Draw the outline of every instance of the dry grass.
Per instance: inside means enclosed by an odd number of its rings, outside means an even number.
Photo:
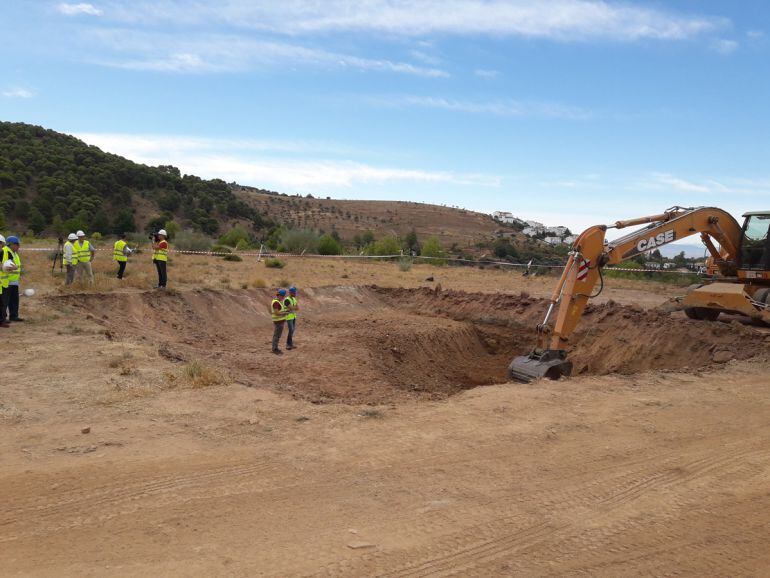
[[[196,360],[184,365],[181,375],[181,380],[190,387],[194,389],[223,385],[229,382],[220,371],[207,366]]]
[[[289,257],[287,261],[291,269],[292,281],[298,288],[340,284],[415,287],[427,285],[425,278],[432,276],[443,288],[487,293],[528,291],[533,297],[549,296],[557,280],[555,276],[523,277],[518,270],[446,266],[440,267],[428,264],[414,263],[409,271],[401,271],[393,262]],[[98,257],[93,265],[96,279],[94,285],[76,285],[65,288],[63,274],[52,275],[46,252],[32,252],[21,255],[26,267],[22,285],[37,289],[39,297],[50,293],[113,292],[147,290],[155,284],[157,279],[155,269],[149,257],[139,256],[129,261],[126,278],[121,282],[114,277],[115,272],[114,263]],[[221,288],[226,277],[228,286],[241,287],[245,282],[256,288],[280,286],[286,274],[284,270],[267,268],[254,260],[239,262],[223,263],[215,258],[201,255],[176,255],[169,263],[169,287],[178,289]],[[633,289],[655,294],[667,295],[676,290],[670,285],[656,282],[619,279],[606,279],[606,289]]]

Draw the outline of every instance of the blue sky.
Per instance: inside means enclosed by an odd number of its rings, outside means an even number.
[[[522,217],[581,229],[591,224],[657,212],[672,205],[716,205],[734,212],[770,208],[770,73],[770,12],[766,1],[706,1],[482,0],[254,1],[98,0],[78,2],[0,0],[0,119],[33,123],[76,135],[107,150],[147,164],[175,164],[185,172],[281,191],[346,198],[413,200],[460,206],[480,211],[509,210]]]

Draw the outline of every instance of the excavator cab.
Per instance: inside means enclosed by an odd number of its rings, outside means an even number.
[[[739,259],[738,268],[742,271],[770,271],[770,212],[757,212],[744,214],[745,219],[739,252]]]

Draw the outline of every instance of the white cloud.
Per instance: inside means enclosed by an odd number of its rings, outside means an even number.
[[[57,10],[61,13],[70,16],[83,14],[87,15],[98,16],[103,14],[103,11],[89,3],[81,3],[75,4],[61,3],[57,6]]]
[[[498,77],[500,73],[498,70],[482,69],[474,69],[474,74],[482,78],[491,79]]]
[[[689,193],[711,193],[711,188],[705,185],[700,184],[666,173],[657,173],[653,175],[655,180],[658,184],[666,186],[678,191]]]
[[[415,107],[428,108],[472,114],[483,114],[512,117],[536,117],[563,118],[575,120],[584,120],[592,116],[588,111],[575,107],[552,103],[521,102],[509,100],[479,102],[458,100],[442,97],[418,96],[397,96],[369,99],[373,104],[382,106],[399,107]]]
[[[24,88],[18,87],[11,87],[1,92],[2,96],[9,98],[17,98],[26,99],[33,98],[36,94],[32,91]]]
[[[438,66],[441,62],[441,58],[433,54],[427,52],[423,50],[415,50],[410,50],[410,55],[416,60],[432,66]]]
[[[721,54],[730,54],[734,52],[739,48],[739,44],[737,41],[725,39],[717,39],[712,44],[712,48],[717,52]]]
[[[643,39],[686,39],[724,27],[730,22],[724,18],[686,14],[658,8],[601,0],[416,0],[326,0],[322,2],[308,2],[304,0],[283,0],[279,2],[255,2],[251,0],[230,0],[226,2],[189,4],[171,0],[135,0],[131,2],[114,0],[105,2],[110,6],[110,13],[126,21],[171,21],[178,24],[223,23],[232,26],[266,30],[287,34],[299,34],[347,31],[371,31],[412,36],[423,36],[429,34],[500,35],[548,38],[565,41],[599,38],[627,41]]]
[[[309,65],[333,68],[348,68],[356,70],[389,72],[434,78],[450,76],[446,71],[386,59],[366,58],[288,43],[248,39],[241,36],[208,35],[189,38],[160,34],[108,29],[90,31],[89,37],[104,46],[112,55],[98,59],[99,64],[125,69],[188,73],[203,72],[227,72],[247,70],[257,67],[274,68],[287,64]]]
[[[307,143],[281,143],[247,140],[213,139],[179,136],[83,133],[75,135],[88,143],[138,162],[150,165],[172,164],[179,167],[183,172],[209,178],[218,178],[243,184],[271,188],[285,192],[325,192],[369,185],[378,185],[390,183],[439,184],[466,187],[496,188],[500,186],[501,178],[491,175],[379,166],[348,160],[309,158],[304,152],[314,147]],[[275,156],[276,152],[295,152],[295,157]]]

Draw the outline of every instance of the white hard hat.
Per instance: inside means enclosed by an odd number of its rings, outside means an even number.
[[[167,236],[167,233],[165,229],[160,229],[158,232],[159,235]]]
[[[16,266],[13,260],[9,259],[3,263],[2,269],[7,272],[13,270],[17,267]]]
[[[5,237],[2,235],[0,235],[0,242],[5,243]]]
[[[85,235],[85,234],[82,230],[78,230],[76,234],[77,237],[84,237]]]
[[[78,237],[77,236],[75,233],[70,233],[68,236],[68,240],[72,241],[73,240],[77,240]]]

